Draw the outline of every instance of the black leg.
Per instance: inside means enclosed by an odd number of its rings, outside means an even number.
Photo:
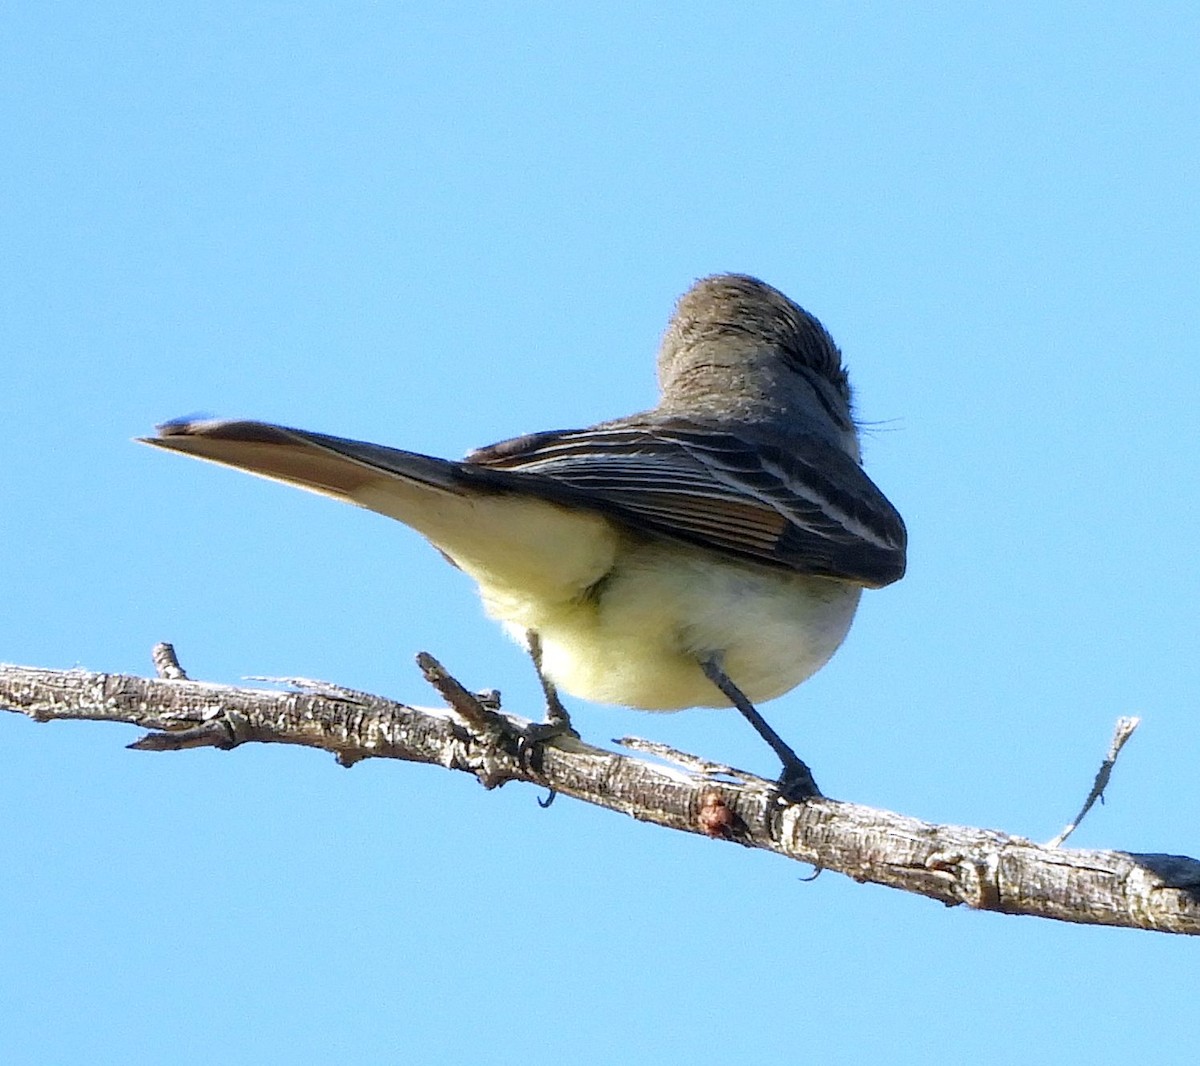
[[[529,629],[529,658],[533,660],[533,669],[537,671],[542,692],[546,697],[546,721],[534,721],[525,727],[517,741],[517,755],[525,765],[537,769],[541,768],[541,746],[557,737],[578,737],[575,729],[552,681],[541,670],[541,637]],[[542,807],[549,807],[555,797],[552,790],[545,803],[538,801]]]
[[[553,682],[548,679],[542,670],[542,648],[539,634],[530,630],[527,635],[529,652],[546,700],[546,720],[544,725],[555,728],[558,733],[574,733],[569,716],[559,697]]]
[[[535,631],[527,631],[528,649],[546,700],[546,717],[544,723],[530,723],[518,740],[518,754],[523,763],[535,769],[540,769],[542,746],[548,741],[565,735],[575,737],[580,736],[572,725],[568,714],[560,699],[553,683],[544,673],[542,667],[542,650],[540,637]],[[545,800],[538,799],[539,807],[548,808],[554,800],[556,793],[552,788]]]
[[[775,752],[783,764],[783,770],[779,780],[781,790],[788,799],[797,800],[822,795],[809,768],[770,726],[747,698],[725,673],[719,664],[717,656],[699,662],[707,678],[724,694]]]

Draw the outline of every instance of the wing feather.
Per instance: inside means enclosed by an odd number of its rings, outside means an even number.
[[[819,437],[795,437],[784,446],[736,432],[675,420],[643,426],[600,426],[593,429],[540,434],[501,443],[471,454],[463,467],[529,476],[528,487],[545,495],[598,508],[633,527],[695,543],[713,550],[800,572],[836,577],[878,587],[893,582],[905,573],[906,531],[899,514],[851,457]]]

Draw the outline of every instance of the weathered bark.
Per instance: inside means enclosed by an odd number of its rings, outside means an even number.
[[[317,682],[293,681],[291,692],[234,687],[188,681],[169,652],[156,651],[160,679],[0,665],[0,706],[39,720],[78,719],[124,722],[152,730],[130,747],[161,751],[205,746],[229,748],[248,742],[289,743],[329,750],[345,766],[371,756],[434,764],[474,774],[486,787],[522,780],[659,825],[761,848],[822,869],[924,895],[944,903],[1074,922],[1123,926],[1189,934],[1200,934],[1200,861],[1180,856],[1072,849],[1040,844],[996,831],[936,824],[823,796],[792,804],[781,799],[772,782],[644,742],[629,741],[628,748],[666,756],[676,767],[594,747],[570,736],[532,747],[519,739],[526,722],[465,691],[427,655],[418,661],[449,706],[446,710],[419,708]]]

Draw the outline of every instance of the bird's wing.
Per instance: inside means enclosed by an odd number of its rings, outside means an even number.
[[[819,437],[793,438],[784,446],[749,438],[736,432],[677,420],[642,427],[602,426],[585,430],[544,433],[500,443],[470,454],[463,470],[526,477],[530,492],[597,509],[633,528],[686,541],[725,554],[799,572],[835,577],[878,588],[901,578],[906,566],[906,529],[898,513],[852,458]]]

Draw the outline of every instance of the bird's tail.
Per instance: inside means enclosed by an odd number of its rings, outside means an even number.
[[[386,483],[395,497],[397,479],[431,490],[454,494],[461,492],[461,463],[368,443],[254,421],[220,420],[179,420],[156,426],[157,436],[140,439],[143,443],[232,467],[376,510],[402,521],[412,520],[407,509],[381,504],[373,490]]]
[[[610,569],[618,535],[598,511],[566,507],[539,496],[540,477],[452,461],[373,444],[253,421],[183,420],[158,426],[158,436],[142,439],[144,443],[239,469],[351,503],[400,521],[421,533],[449,559],[485,586],[485,596],[499,600],[535,594],[554,601],[575,598]],[[513,612],[490,608],[505,619]]]

